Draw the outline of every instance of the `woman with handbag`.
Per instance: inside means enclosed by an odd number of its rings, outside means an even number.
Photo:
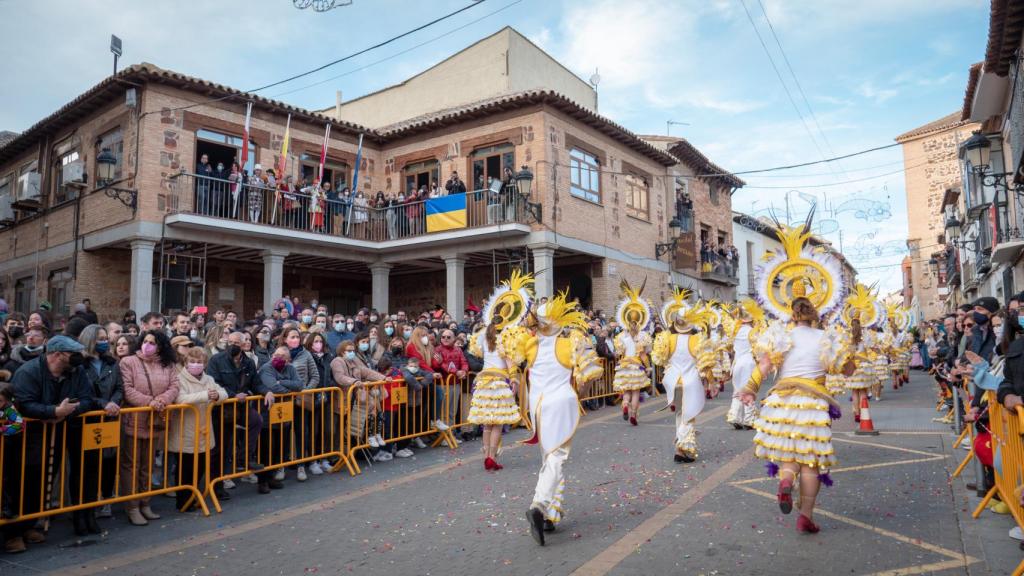
[[[312,390],[320,387],[320,377],[316,363],[310,351],[303,347],[301,334],[298,328],[290,326],[282,332],[279,341],[279,345],[287,348],[290,355],[290,362],[303,386],[302,390]],[[294,446],[299,452],[298,458],[307,458],[313,454],[313,429],[315,398],[313,394],[307,394],[295,399],[296,407],[301,409],[296,412],[296,422],[292,429],[295,435]],[[303,482],[307,480],[306,467],[300,463],[297,467],[297,480]],[[280,469],[276,474],[276,479],[283,480],[284,470]]]
[[[134,355],[122,359],[119,366],[123,380],[125,407],[150,407],[153,413],[134,412],[123,415],[121,420],[123,437],[120,447],[120,466],[121,496],[152,490],[153,462],[151,456],[157,447],[161,446],[166,426],[165,408],[174,402],[178,395],[179,385],[175,351],[165,333],[159,329],[143,333],[141,347]],[[151,508],[148,497],[126,502],[126,512],[132,525],[147,526],[148,521],[161,518]]]

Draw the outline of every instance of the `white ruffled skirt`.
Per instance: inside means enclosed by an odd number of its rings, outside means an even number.
[[[754,439],[755,453],[758,457],[778,464],[787,463],[797,463],[821,469],[828,469],[836,464],[832,442],[831,420],[829,413],[829,403],[819,398],[797,392],[783,395],[773,392],[763,401],[761,413],[753,425],[757,432]]]

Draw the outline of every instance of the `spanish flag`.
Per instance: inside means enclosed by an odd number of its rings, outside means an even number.
[[[426,200],[426,220],[428,233],[460,228],[465,228],[467,224],[467,213],[466,194],[455,194],[438,198]]]

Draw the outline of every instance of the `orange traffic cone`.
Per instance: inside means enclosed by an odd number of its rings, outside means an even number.
[[[869,410],[868,400],[866,396],[862,398],[860,414],[860,426],[858,430],[856,430],[855,434],[860,435],[877,435],[880,433],[874,429]]]

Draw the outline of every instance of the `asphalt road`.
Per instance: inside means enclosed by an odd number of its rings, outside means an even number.
[[[672,462],[673,416],[654,398],[643,404],[640,427],[630,427],[613,407],[585,415],[567,465],[566,518],[542,549],[528,535],[524,518],[540,464],[539,448],[514,444],[526,436],[522,430],[506,436],[503,472],[484,472],[479,441],[466,443],[454,451],[443,448],[419,450],[414,458],[366,466],[358,477],[343,473],[313,477],[300,485],[290,471],[284,489],[262,497],[251,484],[240,484],[219,516],[175,513],[171,498],[154,499],[163,519],[143,528],[131,527],[118,509],[114,519],[101,521],[106,534],[82,540],[72,537],[69,519],[55,519],[48,542],[17,556],[0,556],[1,573],[196,575],[271,574],[616,574],[973,574],[1008,574],[1022,555],[1005,535],[1011,523],[988,513],[976,522],[966,517],[971,503],[961,481],[950,482],[949,475],[965,452],[951,449],[950,427],[934,423],[934,389],[926,376],[915,373],[910,384],[900,391],[889,391],[872,409],[879,437],[855,436],[849,414],[834,427],[839,466],[831,472],[836,486],[821,490],[818,519],[823,532],[812,536],[795,533],[796,515],[782,516],[774,502],[775,482],[765,477],[763,463],[753,458],[752,432],[734,430],[725,423],[726,397],[708,403],[699,421],[701,458],[695,465]]]

